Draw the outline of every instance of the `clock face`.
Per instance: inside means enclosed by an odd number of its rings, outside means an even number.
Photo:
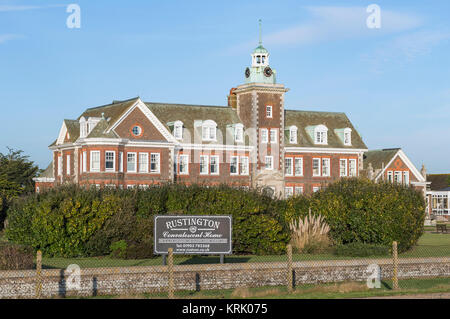
[[[245,71],[245,75],[247,79],[250,75],[250,69],[247,67]]]
[[[266,77],[270,77],[272,74],[273,73],[271,68],[270,67],[266,67],[264,70],[264,74]]]

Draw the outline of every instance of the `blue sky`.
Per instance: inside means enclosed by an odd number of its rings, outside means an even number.
[[[47,147],[56,138],[64,118],[75,119],[86,108],[109,103],[113,100],[141,96],[145,101],[224,105],[229,88],[244,83],[244,69],[250,64],[250,54],[258,40],[258,19],[263,19],[263,44],[271,53],[271,66],[277,70],[277,80],[291,89],[286,96],[286,107],[293,109],[346,112],[370,149],[402,147],[418,168],[425,162],[429,173],[450,173],[450,44],[449,1],[320,1],[113,1],[109,0],[11,1],[0,0],[0,152],[6,152],[6,146],[22,149],[43,168],[50,162],[51,154]],[[370,29],[366,27],[367,6],[374,3],[381,7],[381,29]],[[66,7],[71,3],[77,3],[81,9],[81,29],[68,29]]]

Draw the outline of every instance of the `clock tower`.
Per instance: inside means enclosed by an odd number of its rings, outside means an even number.
[[[233,92],[236,96],[236,109],[237,113],[245,127],[253,150],[251,155],[251,159],[253,170],[252,175],[252,186],[256,187],[269,188],[276,195],[284,195],[284,95],[288,90],[281,84],[276,83],[275,71],[270,68],[269,63],[269,52],[262,46],[261,35],[258,46],[251,55],[252,59],[251,67],[246,68],[245,73],[245,84],[239,85]]]
[[[260,36],[259,43],[258,47],[256,47],[251,55],[252,59],[251,67],[247,67],[245,71],[245,83],[259,83],[276,84],[276,71],[271,69],[269,65],[269,57],[270,55],[266,48],[263,47],[261,37],[261,25],[260,28]]]

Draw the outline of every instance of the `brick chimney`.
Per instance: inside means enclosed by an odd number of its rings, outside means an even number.
[[[236,109],[237,105],[237,97],[234,91],[237,88],[231,88],[230,91],[229,95],[227,96],[228,98],[228,106],[234,108],[232,109]]]

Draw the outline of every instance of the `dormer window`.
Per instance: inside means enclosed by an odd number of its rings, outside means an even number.
[[[183,123],[181,121],[177,121],[174,123],[174,127],[173,134],[175,138],[175,139],[180,140],[183,138]]]
[[[323,125],[319,125],[315,128],[314,133],[314,138],[315,144],[327,145],[327,135],[328,129]]]
[[[352,145],[351,140],[351,131],[353,131],[349,128],[346,128],[344,131],[344,136],[343,134],[344,140],[344,145],[349,146],[351,146]]]
[[[241,124],[236,124],[235,128],[234,133],[235,142],[243,142],[243,125]]]
[[[297,144],[297,138],[298,128],[295,126],[291,126],[289,129],[289,142],[292,144]]]
[[[210,120],[206,120],[208,121],[203,122],[202,127],[202,140],[207,141],[215,141],[216,139],[216,135],[217,125],[214,121]]]
[[[80,121],[79,119],[80,127],[80,136],[81,138],[85,138],[88,134],[88,131],[86,119],[83,117],[81,117]]]

